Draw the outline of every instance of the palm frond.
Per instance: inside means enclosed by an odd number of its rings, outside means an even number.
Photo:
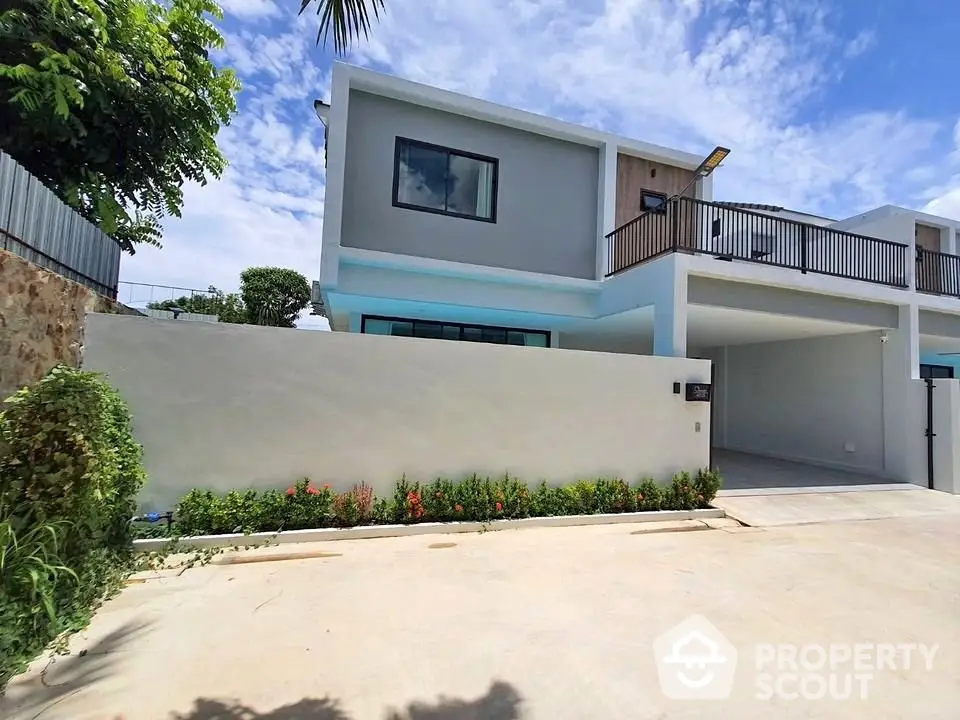
[[[380,12],[385,9],[384,0],[317,0],[317,14],[321,20],[316,42],[325,44],[332,30],[335,53],[343,55],[352,41],[359,39],[361,35],[366,39],[374,20],[379,20]],[[313,0],[301,0],[300,14],[310,5]],[[372,9],[373,19],[370,14]]]

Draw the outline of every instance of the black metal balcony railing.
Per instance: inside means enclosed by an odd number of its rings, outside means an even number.
[[[618,228],[606,236],[608,247],[608,276],[669,253],[682,252],[711,255],[720,260],[756,263],[904,288],[908,286],[907,258],[908,248],[906,244],[846,232],[683,197],[670,200],[659,210],[645,213]]]
[[[916,267],[916,284],[917,290],[922,292],[960,297],[960,256],[925,249],[917,246]]]

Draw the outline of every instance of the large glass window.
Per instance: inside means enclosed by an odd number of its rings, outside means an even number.
[[[442,322],[363,316],[360,332],[372,334],[454,340],[473,342],[541,347],[550,347],[550,332]]]
[[[396,142],[393,200],[395,206],[491,222],[495,223],[498,163],[495,159],[397,137]]]
[[[920,364],[920,379],[926,379],[930,378],[935,379],[949,379],[954,378],[955,370],[953,366],[946,365],[926,364]]]

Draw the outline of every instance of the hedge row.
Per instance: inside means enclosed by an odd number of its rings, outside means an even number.
[[[524,482],[508,475],[494,479],[474,475],[459,482],[445,479],[423,484],[402,478],[397,484],[391,497],[377,497],[370,486],[361,484],[346,492],[336,494],[329,485],[317,486],[305,479],[286,490],[248,490],[216,494],[207,490],[192,490],[182,498],[176,510],[176,521],[172,534],[180,536],[338,527],[374,524],[490,520],[564,515],[664,510],[685,510],[708,507],[722,483],[718,471],[703,469],[693,475],[679,472],[666,487],[648,479],[632,485],[621,479],[582,480],[564,487],[551,487],[544,482],[532,489]]]
[[[100,602],[120,587],[134,560],[129,519],[136,507],[136,497],[145,478],[140,447],[132,437],[129,410],[118,394],[97,375],[60,365],[39,381],[9,398],[0,415],[0,593],[0,689],[56,638],[85,626]]]

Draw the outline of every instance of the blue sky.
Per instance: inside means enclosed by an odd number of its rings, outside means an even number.
[[[840,218],[889,202],[960,219],[960,86],[957,69],[960,5],[950,0],[884,0],[877,2],[791,0],[386,0],[389,9],[367,42],[359,43],[345,59],[383,72],[700,154],[721,143],[734,151],[715,177],[715,198],[772,203]],[[221,180],[185,189],[184,217],[166,221],[163,250],[144,249],[122,263],[121,280],[204,288],[211,284],[232,291],[244,267],[266,264],[293,267],[312,280],[318,276],[324,193],[322,128],[312,111],[313,98],[328,98],[332,52],[315,46],[317,22],[313,14],[296,17],[296,4],[264,0],[223,0],[226,47],[216,61],[235,68],[244,83],[239,114],[218,139],[231,165]],[[324,325],[314,317],[303,325]]]

